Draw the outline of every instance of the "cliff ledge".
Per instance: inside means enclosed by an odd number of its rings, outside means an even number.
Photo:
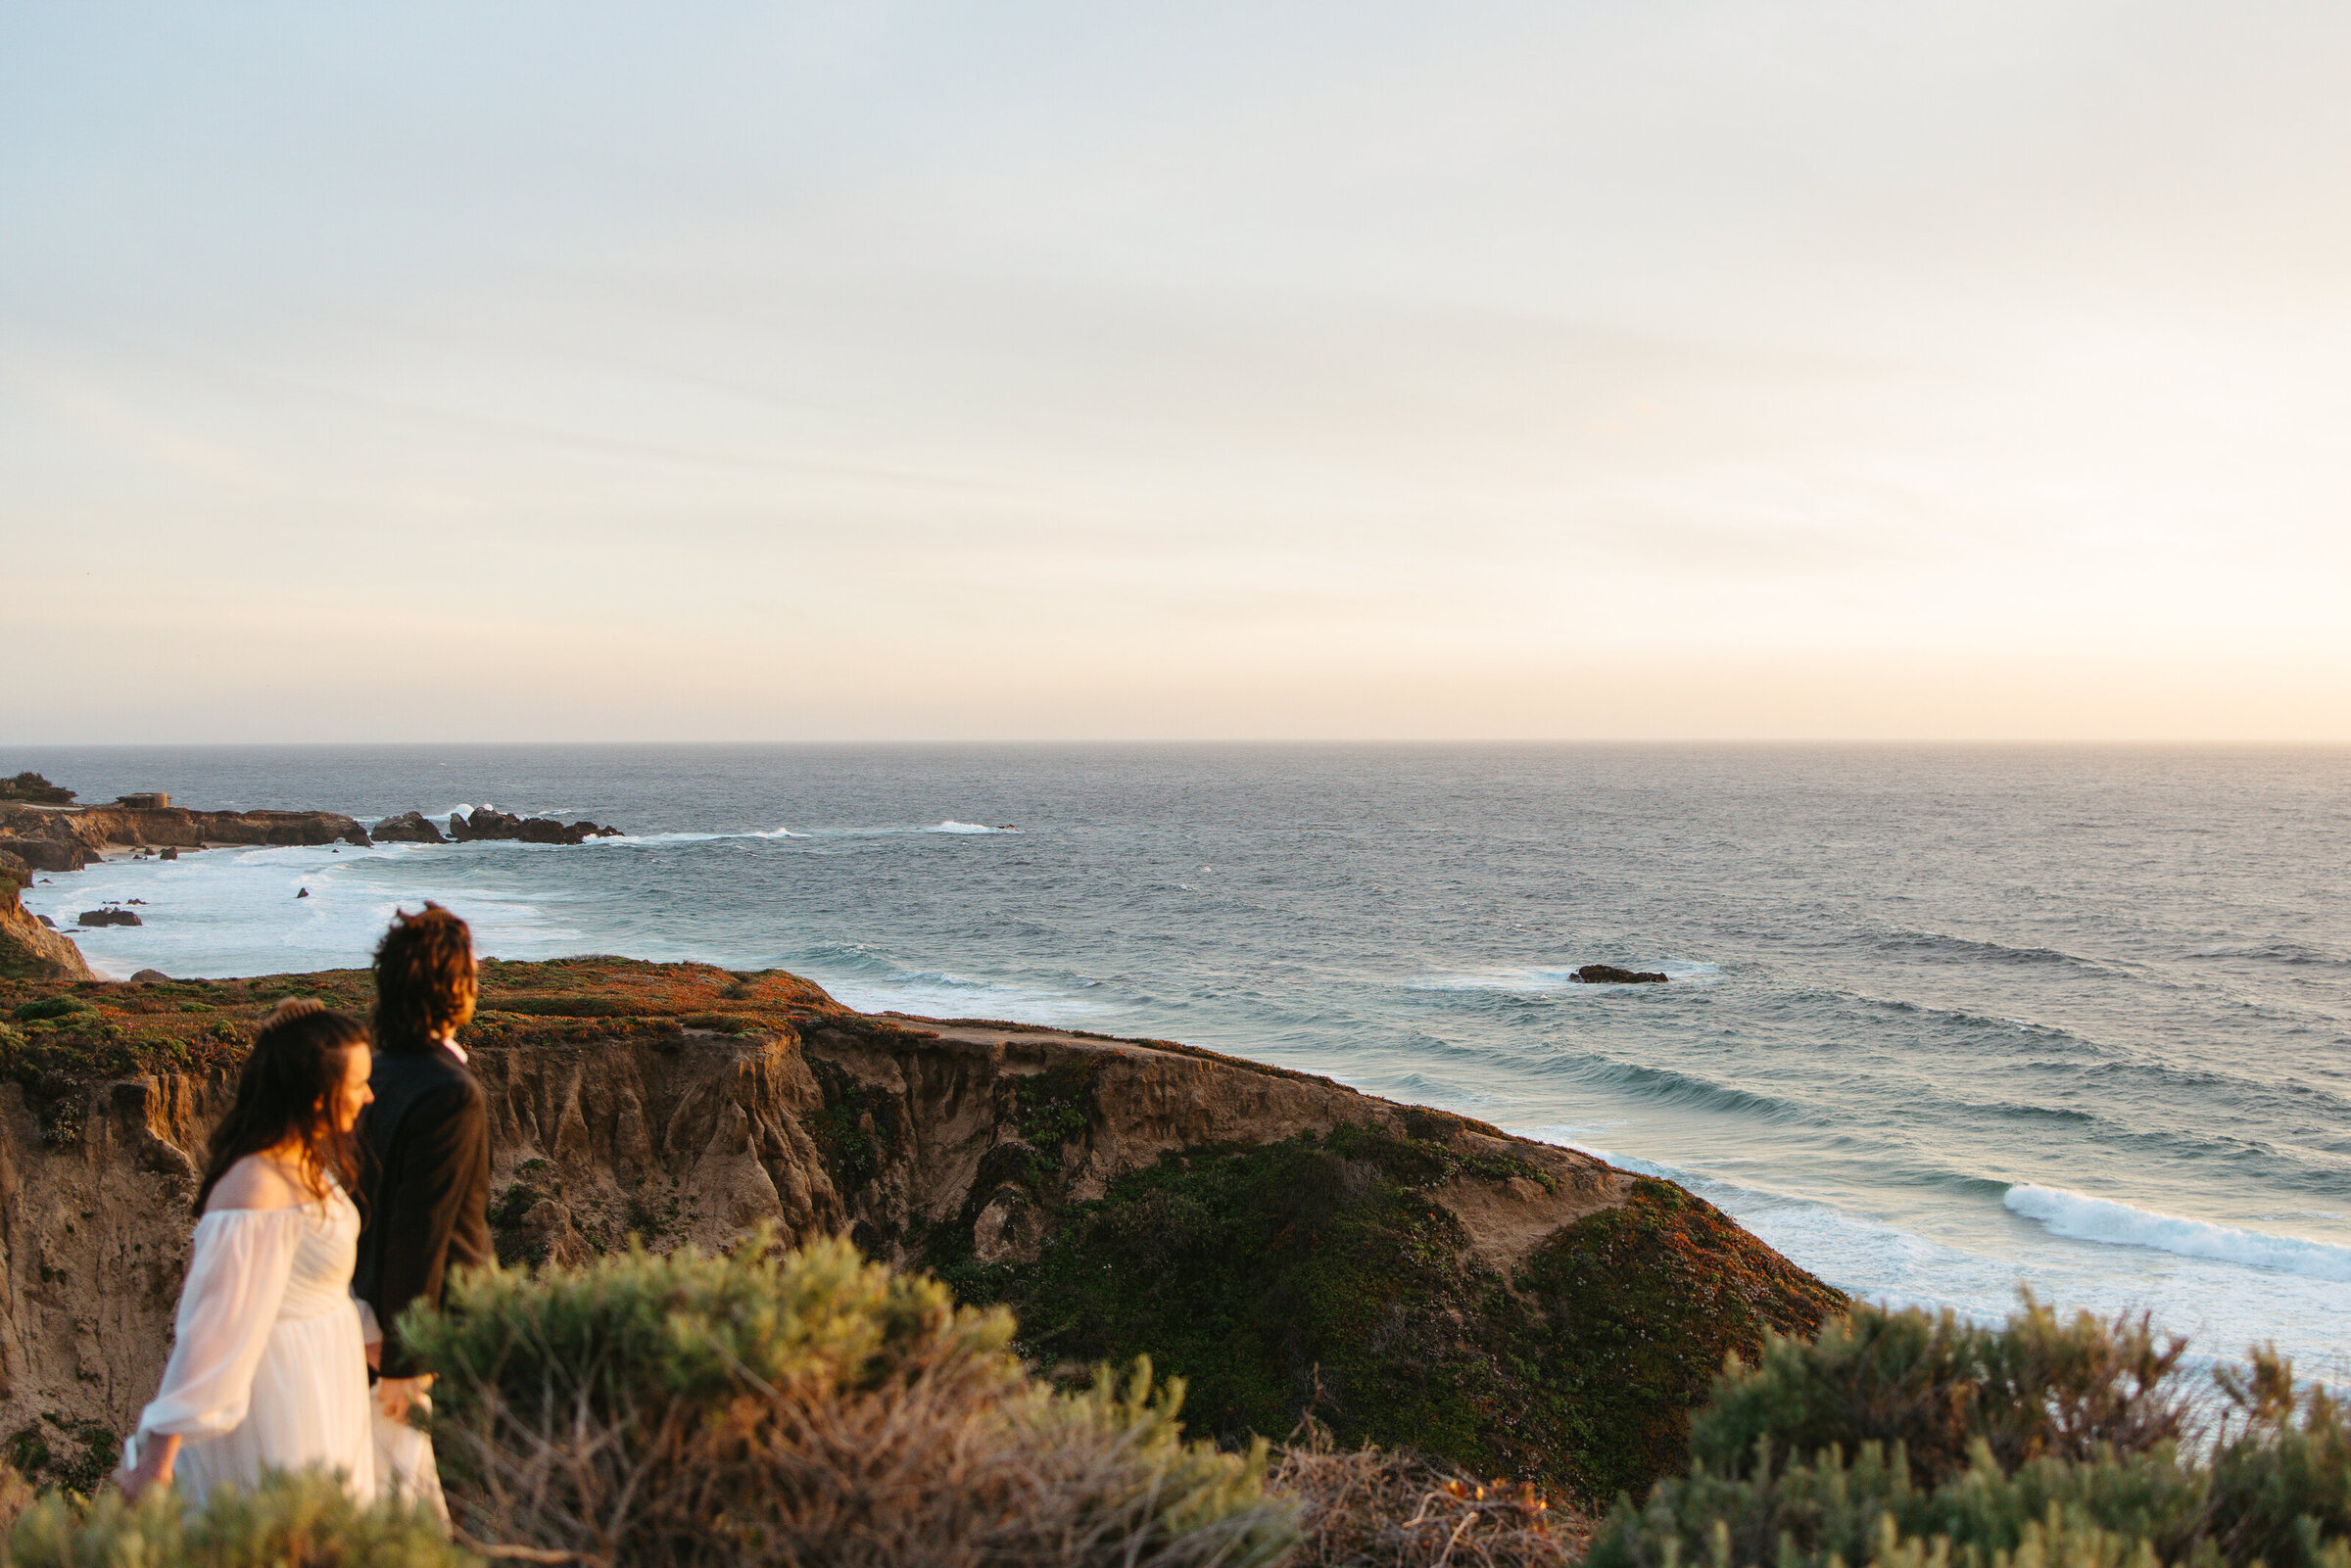
[[[1600,1500],[1683,1463],[1690,1411],[1730,1350],[1753,1355],[1766,1330],[1809,1334],[1844,1299],[1684,1190],[1442,1112],[1387,1102],[1316,1077],[1165,1041],[1121,1039],[1002,1022],[858,1015],[791,974],[586,958],[484,965],[482,1010],[467,1037],[495,1115],[494,1222],[503,1259],[521,1265],[624,1246],[722,1245],[763,1219],[798,1239],[844,1232],[875,1257],[935,1269],[965,1297],[1013,1305],[1031,1359],[1053,1371],[1144,1354],[1193,1387],[1186,1418],[1219,1436],[1282,1435],[1310,1413],[1346,1441],[1371,1438]],[[0,1436],[23,1467],[64,1479],[96,1469],[159,1378],[187,1250],[191,1180],[252,1026],[284,995],[310,995],[363,1014],[369,979],[350,971],[229,981],[110,982],[0,977]]]

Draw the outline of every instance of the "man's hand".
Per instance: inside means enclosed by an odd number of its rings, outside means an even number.
[[[405,1422],[410,1412],[427,1393],[434,1380],[432,1373],[414,1377],[379,1379],[373,1389],[378,1408],[388,1419]]]

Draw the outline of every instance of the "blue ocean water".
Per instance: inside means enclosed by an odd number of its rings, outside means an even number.
[[[30,889],[27,903],[64,924],[104,898],[144,898],[146,926],[80,933],[99,968],[218,976],[360,964],[393,908],[435,897],[472,919],[484,952],[520,959],[595,951],[792,969],[864,1008],[1025,1020],[1185,1040],[1450,1109],[1685,1181],[1801,1263],[1856,1294],[2001,1315],[2021,1283],[2060,1306],[2147,1310],[2214,1356],[2272,1339],[2313,1373],[2351,1382],[2351,750],[1528,746],[19,748],[0,764],[36,768],[93,799],[160,787],[189,805],[445,814],[461,805],[592,817],[631,835],[567,849],[500,844],[212,851],[173,863],[118,861]],[[1589,961],[1668,972],[1665,986],[1582,986],[1567,975]]]

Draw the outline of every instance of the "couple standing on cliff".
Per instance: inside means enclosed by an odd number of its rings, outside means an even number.
[[[397,1491],[445,1512],[429,1442],[413,1421],[429,1404],[430,1377],[413,1364],[400,1336],[399,1315],[415,1301],[438,1306],[451,1272],[491,1260],[487,1209],[491,1154],[486,1101],[455,1034],[474,1014],[478,974],[465,923],[429,902],[418,916],[399,915],[376,951],[373,1028],[312,1001],[285,1000],[257,1032],[230,1109],[215,1131],[195,1204],[198,1224],[164,1383],[125,1449],[120,1483],[130,1497],[175,1481],[193,1501],[223,1485],[252,1489],[266,1471],[328,1468],[362,1501]]]

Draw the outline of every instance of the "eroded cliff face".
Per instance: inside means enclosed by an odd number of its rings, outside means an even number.
[[[44,926],[21,905],[21,887],[28,882],[32,872],[19,856],[0,850],[0,978],[79,980],[95,978],[74,942]]]
[[[212,845],[324,845],[342,842],[365,847],[370,841],[366,832],[352,818],[335,813],[267,811],[218,812],[170,807],[90,806],[86,807],[0,804],[0,848],[20,856],[36,871],[76,872],[94,858],[102,858],[109,847],[197,849]]]
[[[1052,1280],[1060,1329],[1038,1325],[1040,1354],[1098,1308],[1066,1288],[1080,1254],[1086,1280],[1108,1266],[1197,1291],[1204,1276],[1168,1245],[1121,1252],[1132,1233],[1200,1226],[1133,1183],[1239,1164],[1270,1149],[1332,1190],[1329,1202],[1264,1234],[1269,1254],[1359,1243],[1446,1260],[1434,1296],[1492,1294],[1637,1194],[1634,1178],[1575,1152],[1511,1138],[1476,1121],[1371,1098],[1326,1080],[1164,1042],[1112,1039],[1012,1024],[854,1015],[794,976],[605,960],[486,966],[484,1010],[468,1036],[494,1117],[493,1225],[504,1259],[568,1262],[625,1244],[724,1246],[762,1222],[793,1241],[845,1232],[880,1259],[937,1268],[973,1299],[1045,1303]],[[42,1444],[52,1476],[95,1468],[159,1383],[188,1248],[190,1197],[205,1139],[226,1102],[244,1029],[286,993],[363,1007],[365,974],[350,972],[258,981],[54,986],[82,1011],[0,1029],[15,1081],[0,1085],[0,1431],[22,1454]],[[1753,1255],[1761,1295],[1798,1304],[1769,1323],[1814,1321],[1835,1297],[1723,1219],[1729,1250]],[[0,982],[0,1004],[53,1010],[56,996]],[[1438,1301],[1429,1319],[1457,1341],[1471,1333],[1460,1308]],[[1342,1324],[1376,1359],[1422,1353]],[[95,1079],[124,1050],[167,1069]],[[1082,1342],[1089,1354],[1131,1354],[1108,1329]],[[1367,1232],[1344,1228],[1367,1203],[1388,1216]],[[1262,1427],[1288,1397],[1236,1415]],[[1428,1302],[1380,1307],[1399,1325]],[[1257,1287],[1247,1269],[1223,1288],[1243,1296]],[[1297,1409],[1321,1397],[1307,1377]]]

